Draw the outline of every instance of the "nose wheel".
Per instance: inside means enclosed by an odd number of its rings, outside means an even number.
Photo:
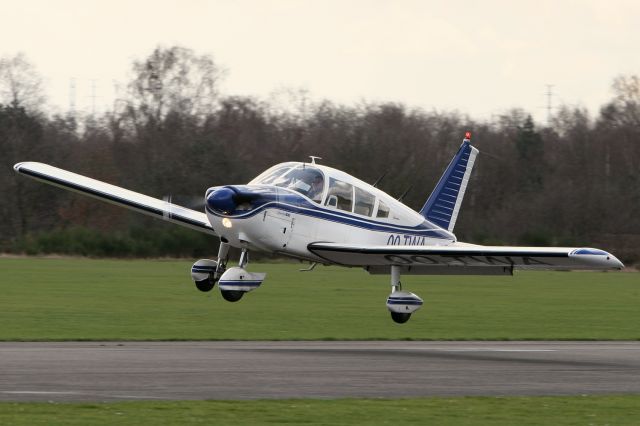
[[[411,315],[410,313],[400,313],[391,311],[391,317],[393,321],[399,324],[401,324],[405,323],[410,319]]]
[[[224,299],[229,302],[236,302],[240,300],[242,300],[241,299],[245,293],[245,291],[230,290],[221,290],[221,294]]]
[[[391,266],[391,282],[392,292],[387,299],[386,305],[391,315],[392,320],[397,323],[400,324],[406,323],[410,318],[412,313],[419,309],[423,305],[423,300],[412,292],[402,291],[402,286],[400,280],[400,266]]]
[[[266,275],[265,273],[259,273],[249,272],[244,269],[249,260],[249,255],[247,250],[243,248],[240,258],[238,266],[226,269],[220,277],[218,282],[222,297],[229,302],[236,302],[242,299],[245,294],[258,288],[264,280]]]

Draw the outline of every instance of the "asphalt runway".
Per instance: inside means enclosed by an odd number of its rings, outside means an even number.
[[[303,398],[455,396],[470,395],[562,395],[640,393],[640,342],[384,342],[121,342],[0,343],[0,401],[91,401]]]

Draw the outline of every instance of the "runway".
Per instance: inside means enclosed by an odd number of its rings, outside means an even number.
[[[487,395],[560,395],[640,393],[640,342],[383,342],[120,342],[0,343],[0,401],[101,401],[296,398],[396,397]]]

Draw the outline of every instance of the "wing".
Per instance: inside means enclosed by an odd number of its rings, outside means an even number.
[[[348,245],[336,243],[311,243],[308,248],[314,254],[330,263],[346,266],[363,266],[372,273],[388,273],[392,265],[403,266],[403,273],[444,275],[453,274],[473,275],[478,274],[489,274],[493,275],[510,274],[516,269],[569,270],[592,270],[623,269],[623,264],[611,254],[598,249],[586,248],[484,246],[460,243],[456,243],[448,246],[382,246]]]
[[[42,163],[32,162],[17,163],[14,168],[17,172],[37,180],[56,186],[80,193],[139,212],[203,232],[216,235],[208,220],[205,213],[192,210],[132,191]]]

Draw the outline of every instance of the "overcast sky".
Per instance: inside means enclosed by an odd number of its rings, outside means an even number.
[[[549,1],[415,1],[281,0],[211,1],[200,0],[72,1],[0,0],[0,56],[24,52],[46,79],[50,103],[64,110],[69,106],[70,78],[75,78],[77,107],[90,107],[91,82],[95,80],[98,109],[113,101],[114,81],[125,81],[133,59],[146,57],[157,45],[179,45],[193,49],[199,54],[208,53],[229,72],[221,87],[224,93],[267,97],[271,92],[285,88],[306,89],[313,98],[351,104],[361,101],[395,101],[430,110],[458,110],[477,118],[487,118],[513,107],[522,107],[542,121],[546,115],[545,84],[553,84],[553,102],[587,107],[595,115],[600,105],[611,98],[610,82],[619,74],[640,74],[640,2],[619,0]]]

